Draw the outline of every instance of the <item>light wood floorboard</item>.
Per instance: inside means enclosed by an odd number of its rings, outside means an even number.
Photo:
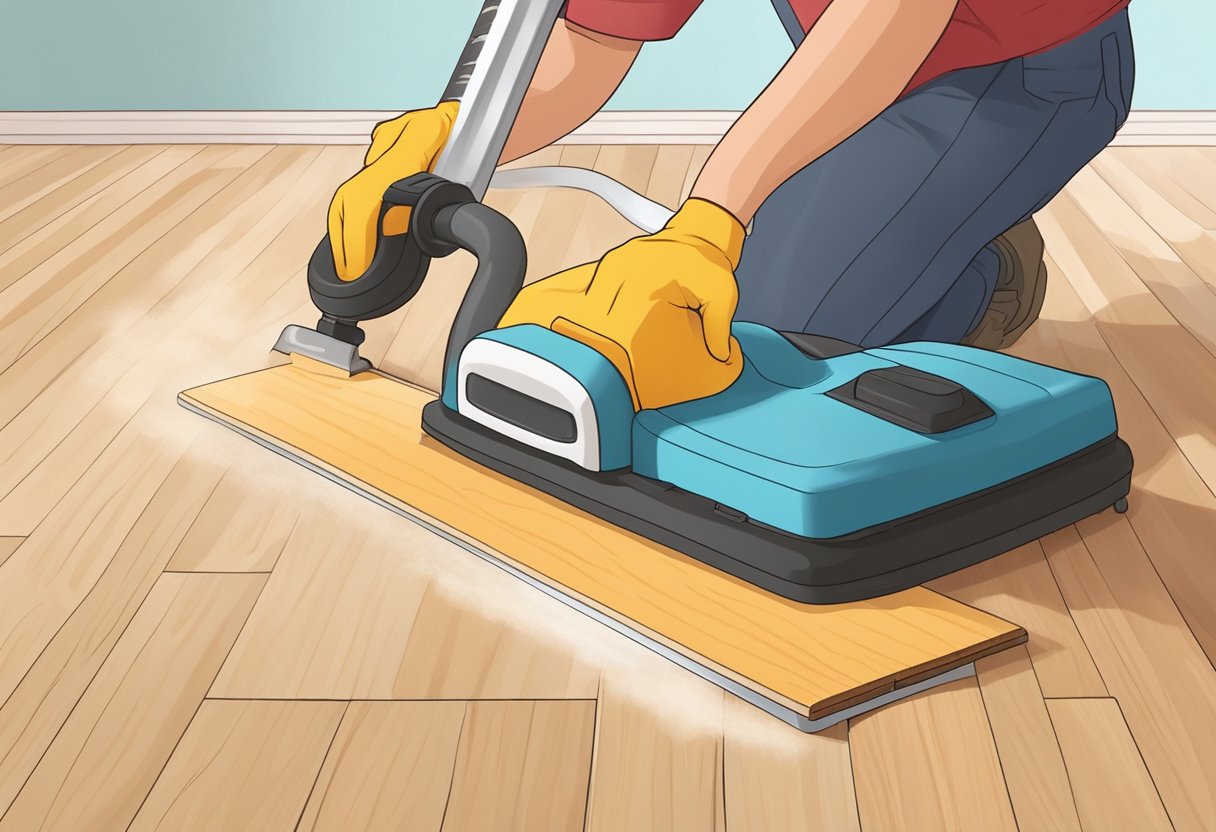
[[[1117,702],[1112,699],[1061,699],[1048,701],[1047,706],[1067,764],[1082,823],[1086,832],[1119,829],[1168,832],[1173,827],[1124,721]]]
[[[258,701],[252,702],[207,700],[201,705],[129,828],[133,831],[199,829],[259,832],[291,831],[296,827],[347,705],[337,702]]]

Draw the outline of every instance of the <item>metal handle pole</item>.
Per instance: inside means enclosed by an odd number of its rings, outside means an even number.
[[[564,0],[486,0],[463,53],[442,99],[461,101],[460,112],[449,138],[433,170],[436,175],[466,185],[478,200],[483,197]]]

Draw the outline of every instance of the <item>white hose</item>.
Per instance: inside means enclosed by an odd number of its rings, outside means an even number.
[[[644,196],[606,175],[587,169],[571,167],[546,166],[496,171],[489,187],[511,189],[552,187],[582,190],[597,195],[632,224],[649,233],[655,233],[664,227],[674,213],[671,209]]]

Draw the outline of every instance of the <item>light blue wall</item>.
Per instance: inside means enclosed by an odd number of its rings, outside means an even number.
[[[431,103],[441,90],[481,0],[26,0],[0,0],[0,110],[112,109],[402,109]],[[787,57],[789,45],[766,0],[708,0],[676,41],[649,45],[610,106],[615,109],[737,109],[745,106]],[[1133,10],[1139,69],[1135,106],[1150,109],[1216,109],[1216,0],[1135,0]]]

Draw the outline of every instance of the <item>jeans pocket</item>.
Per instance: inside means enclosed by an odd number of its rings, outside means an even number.
[[[1129,114],[1129,91],[1124,89],[1123,76],[1123,58],[1117,34],[1112,32],[1104,37],[1101,42],[1101,50],[1103,70],[1103,86],[1106,98],[1114,109],[1116,118],[1116,130],[1126,122]]]
[[[1058,105],[1071,101],[1087,100],[1091,101],[1101,94],[1104,71],[1099,52],[1091,41],[1088,45],[1079,39],[1048,51],[1027,56],[1021,58],[1023,90],[1029,95],[1049,105]]]

